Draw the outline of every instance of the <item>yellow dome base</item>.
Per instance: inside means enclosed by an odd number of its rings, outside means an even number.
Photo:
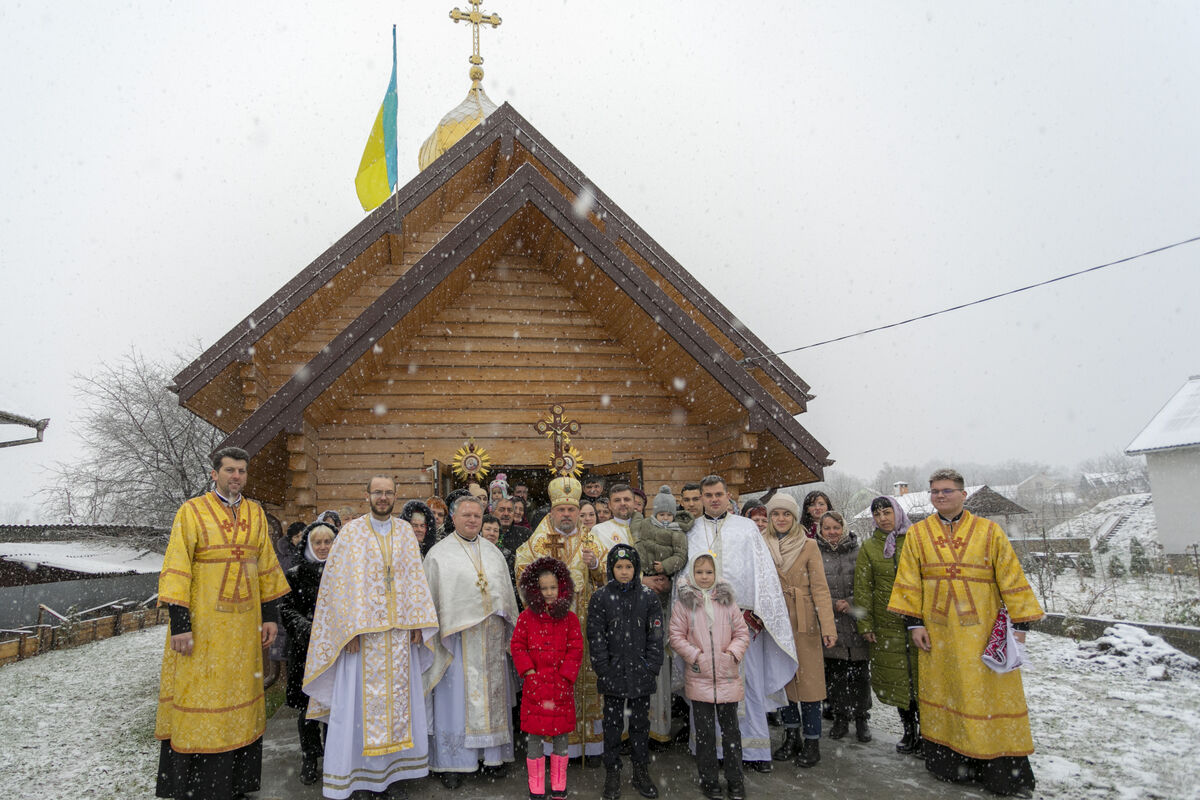
[[[421,147],[419,153],[419,168],[424,170],[446,151],[489,115],[498,107],[488,98],[478,83],[474,83],[469,91],[465,100],[445,115]]]

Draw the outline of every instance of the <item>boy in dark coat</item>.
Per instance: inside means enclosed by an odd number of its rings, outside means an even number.
[[[591,663],[597,677],[597,689],[604,696],[603,719],[605,780],[603,800],[617,800],[620,795],[620,745],[628,707],[628,726],[633,766],[633,785],[644,798],[657,798],[659,792],[649,774],[649,705],[664,658],[664,635],[661,606],[655,592],[641,584],[640,558],[636,548],[620,543],[609,551],[607,558],[608,583],[593,594],[588,605],[587,631]]]

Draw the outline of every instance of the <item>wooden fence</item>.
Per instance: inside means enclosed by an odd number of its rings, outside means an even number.
[[[39,624],[11,630],[0,630],[0,666],[29,658],[48,651],[69,648],[119,635],[123,633],[166,623],[169,617],[165,607],[122,611],[106,616],[83,620],[68,620],[57,625]]]

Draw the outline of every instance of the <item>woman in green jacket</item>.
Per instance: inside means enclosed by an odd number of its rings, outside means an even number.
[[[879,496],[870,505],[876,528],[861,546],[856,563],[853,595],[855,605],[864,611],[858,622],[858,631],[870,643],[871,675],[872,688],[880,701],[898,708],[904,730],[904,736],[896,746],[897,752],[921,755],[919,726],[917,664],[917,648],[912,644],[904,618],[887,610],[909,521],[898,501],[889,496]]]

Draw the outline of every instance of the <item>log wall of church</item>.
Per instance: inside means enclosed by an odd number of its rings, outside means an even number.
[[[665,483],[676,489],[713,469],[712,425],[687,408],[668,376],[654,373],[609,333],[553,274],[528,258],[505,254],[475,279],[402,346],[380,358],[382,367],[331,412],[320,428],[316,482],[318,507],[362,506],[364,479],[377,471],[395,476],[400,498],[426,497],[434,493],[432,465],[436,458],[448,472],[456,451],[471,437],[499,464],[515,467],[548,466],[552,445],[532,427],[555,401],[583,426],[573,443],[589,464],[642,458],[645,484],[652,490]]]

